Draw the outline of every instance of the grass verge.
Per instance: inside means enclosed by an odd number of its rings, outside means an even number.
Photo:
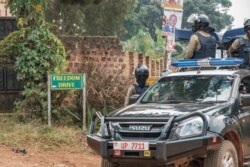
[[[25,124],[21,123],[17,123],[15,113],[8,114],[0,114],[0,144],[12,147],[16,147],[29,148],[36,151],[56,151],[79,152],[89,152],[90,150],[87,146],[86,141],[86,137],[82,134],[82,130],[78,127],[70,126],[71,127],[63,126],[54,126],[50,128],[48,126],[34,123],[27,123]]]

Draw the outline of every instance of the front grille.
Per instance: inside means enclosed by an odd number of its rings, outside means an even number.
[[[141,140],[155,140],[158,138],[159,138],[166,123],[167,122],[119,122],[121,123],[115,122],[117,123],[111,123],[111,124],[115,130],[115,133],[120,135],[118,135],[121,140],[128,140],[132,139]],[[143,131],[129,130],[129,126],[131,125],[150,125],[151,127],[151,129],[147,131]]]
[[[135,124],[142,125],[152,125],[152,128],[160,128],[164,127],[165,124],[163,123],[157,123],[159,124],[151,123],[152,124],[148,123],[130,123],[132,124],[124,123],[119,123],[119,125],[123,128],[129,128],[129,125],[133,124],[134,126]]]
[[[161,133],[120,133],[122,132],[119,133],[121,137],[128,138],[158,138],[159,137]]]

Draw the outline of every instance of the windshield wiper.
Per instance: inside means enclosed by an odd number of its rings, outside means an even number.
[[[141,101],[138,103],[143,104],[153,104],[157,102],[149,101]]]
[[[194,103],[194,101],[182,100],[163,100],[157,103],[164,104],[172,104],[185,103]]]
[[[228,101],[222,100],[216,100],[218,101],[214,100],[210,101],[212,100],[208,101],[201,101],[198,103],[205,103],[209,104],[218,103],[223,103]]]

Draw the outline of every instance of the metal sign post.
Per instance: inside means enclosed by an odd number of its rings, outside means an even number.
[[[82,88],[83,92],[83,100],[82,98],[83,102],[82,106],[83,108],[83,133],[86,133],[87,132],[86,123],[86,85],[85,85],[83,89]],[[84,73],[83,75],[83,84],[86,84],[86,80],[86,76]]]
[[[51,124],[51,90],[81,90],[82,88],[83,104],[82,103],[83,110],[83,131],[85,134],[86,130],[86,79],[85,74],[50,74],[52,75],[48,75],[48,125],[50,128]]]
[[[47,82],[48,88],[48,126],[51,127],[51,88],[50,79],[50,75],[48,75],[48,84]]]

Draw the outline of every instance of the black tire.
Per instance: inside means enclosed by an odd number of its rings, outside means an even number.
[[[105,159],[102,159],[101,167],[117,167],[115,164]]]
[[[221,147],[217,150],[210,152],[209,152],[207,157],[204,161],[204,167],[222,167],[227,166],[224,164],[229,164],[229,167],[238,167],[238,158],[236,150],[232,142],[225,140],[224,142],[223,140]]]

